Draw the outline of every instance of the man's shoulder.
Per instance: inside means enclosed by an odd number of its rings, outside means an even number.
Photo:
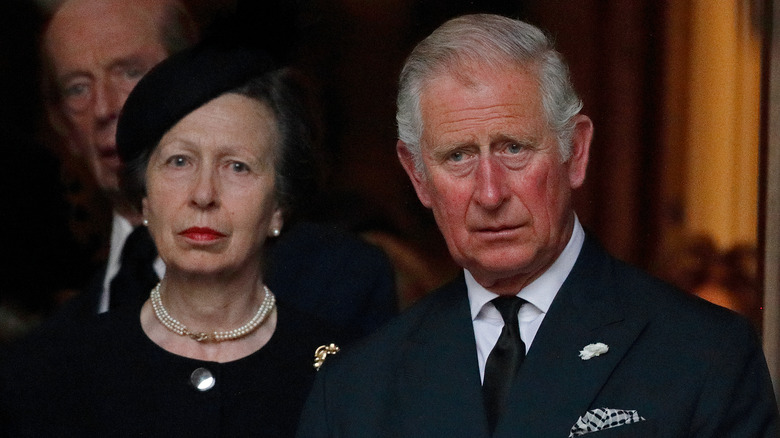
[[[754,329],[748,320],[735,312],[702,299],[684,291],[652,275],[646,271],[624,262],[606,253],[609,276],[608,285],[616,291],[614,298],[628,315],[647,319],[651,327],[663,328],[658,332],[669,332],[670,336],[674,333],[683,331],[692,339],[699,339],[700,343],[710,340],[716,341],[723,336],[738,337],[746,339],[755,337]]]

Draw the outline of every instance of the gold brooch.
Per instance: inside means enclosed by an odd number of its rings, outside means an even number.
[[[321,367],[328,355],[335,355],[340,349],[336,344],[332,343],[328,345],[323,345],[319,347],[315,350],[314,366],[315,370],[317,370]]]

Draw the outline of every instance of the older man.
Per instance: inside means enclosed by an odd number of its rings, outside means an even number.
[[[164,264],[156,255],[156,250],[141,222],[141,214],[131,206],[120,189],[119,173],[122,166],[115,145],[116,125],[120,111],[130,92],[143,75],[168,56],[194,43],[196,38],[195,26],[186,9],[178,0],[66,0],[56,8],[45,29],[43,48],[50,78],[48,85],[50,119],[56,131],[62,135],[73,153],[84,158],[97,185],[111,201],[114,211],[108,260],[104,271],[88,291],[69,303],[56,319],[79,319],[123,305],[139,305],[148,298],[151,289],[164,274]],[[377,328],[398,311],[393,267],[383,252],[352,235],[325,225],[300,222],[284,230],[271,250],[267,282],[279,298],[355,335],[362,335]]]
[[[129,236],[137,229],[132,240],[138,244],[128,245],[125,265],[136,264],[130,280],[113,288],[123,288],[124,292],[115,294],[114,305],[123,299],[133,302],[143,288],[152,287],[165,268],[159,260],[153,270],[156,253],[150,240],[140,227],[141,215],[126,201],[119,188],[118,174],[122,164],[117,153],[115,141],[116,125],[121,108],[130,92],[145,73],[171,54],[194,43],[194,28],[184,8],[177,0],[128,2],[117,0],[66,0],[55,10],[45,30],[42,47],[48,75],[46,85],[49,118],[56,131],[61,134],[71,152],[82,158],[87,165],[96,184],[111,202],[114,211],[108,261],[105,272],[97,279],[92,291],[79,301],[79,312],[88,313],[103,312],[109,308],[113,281],[123,263],[121,253]],[[131,252],[129,246],[139,248]]]
[[[398,155],[423,205],[431,208],[453,258],[464,268],[462,277],[430,295],[360,347],[329,360],[321,370],[302,420],[299,437],[567,437],[610,429],[611,436],[711,437],[718,436],[777,436],[778,412],[761,347],[747,323],[728,311],[691,298],[608,256],[583,230],[573,210],[571,194],[585,178],[593,127],[572,87],[564,61],[541,30],[523,22],[492,15],[472,15],[448,21],[414,49],[401,73],[397,120],[399,128]]]

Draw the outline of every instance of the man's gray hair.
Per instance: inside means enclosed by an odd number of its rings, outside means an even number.
[[[501,16],[488,14],[464,15],[448,21],[417,45],[407,59],[400,76],[396,118],[399,139],[404,142],[411,153],[418,172],[424,172],[420,148],[420,142],[423,130],[420,100],[424,87],[438,75],[451,75],[457,77],[468,77],[461,67],[468,64],[502,70],[511,64],[536,74],[541,91],[542,103],[549,126],[557,135],[562,162],[568,160],[571,154],[571,144],[574,127],[573,117],[582,109],[582,103],[571,84],[568,67],[561,54],[557,52],[551,39],[538,28],[525,22]]]

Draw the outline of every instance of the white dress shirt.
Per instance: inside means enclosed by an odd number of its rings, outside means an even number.
[[[585,235],[582,227],[575,214],[575,221],[571,238],[560,255],[547,271],[516,294],[527,302],[520,308],[518,316],[521,337],[526,347],[526,352],[531,347],[533,340],[552,302],[561,286],[571,271],[583,245]],[[497,341],[504,326],[504,322],[499,312],[490,301],[498,296],[482,287],[473,277],[468,270],[464,270],[476,343],[480,375],[481,379],[484,379],[485,364],[490,353]]]
[[[131,223],[124,217],[114,212],[113,217],[111,230],[109,254],[105,275],[103,279],[103,286],[98,307],[98,313],[103,313],[109,310],[110,294],[110,284],[120,269],[120,264],[121,253],[125,242],[134,229]],[[159,278],[163,278],[165,271],[165,266],[163,261],[158,257],[154,262],[153,266]]]

